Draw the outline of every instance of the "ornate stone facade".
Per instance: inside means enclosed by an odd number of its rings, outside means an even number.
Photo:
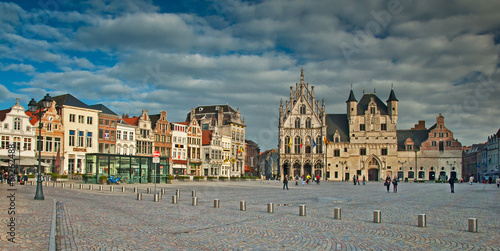
[[[397,177],[402,180],[425,180],[446,179],[450,177],[461,178],[461,144],[453,137],[453,133],[444,126],[444,118],[440,113],[435,124],[427,130],[424,120],[410,130],[398,130],[397,126],[399,101],[392,89],[386,102],[381,101],[375,93],[364,93],[358,103],[352,90],[346,103],[347,114],[326,114],[324,99],[321,106],[315,98],[314,87],[304,83],[304,76],[302,70],[300,84],[296,84],[295,90],[291,87],[290,100],[280,104],[279,140],[280,144],[280,176],[287,175],[314,175],[318,174],[324,179],[340,181],[351,180],[355,176],[362,180],[375,181],[384,180],[388,175],[392,178]]]

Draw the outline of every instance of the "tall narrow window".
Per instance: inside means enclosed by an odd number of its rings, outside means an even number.
[[[61,138],[56,137],[55,139],[54,137],[54,150],[56,153],[59,149],[60,151],[61,145]]]
[[[300,128],[300,118],[296,118],[295,121],[295,128]]]
[[[69,136],[68,145],[71,146],[75,146],[75,131],[73,130],[69,130]]]
[[[78,147],[84,147],[84,133],[83,131],[79,131],[78,134]]]
[[[14,121],[14,130],[18,131],[21,130],[21,122],[20,118],[15,118]]]
[[[300,114],[306,114],[306,106],[304,105],[303,104],[300,108]]]
[[[19,137],[13,137],[13,142],[15,146],[15,149],[20,150],[21,144],[21,138]]]
[[[46,137],[45,144],[45,151],[48,152],[52,152],[53,146],[53,144],[52,137]]]
[[[302,145],[301,143],[301,139],[298,135],[295,139],[294,144],[294,149],[295,151],[293,152],[297,153],[301,153],[301,149]]]
[[[311,118],[307,118],[306,121],[306,128],[312,128],[311,122]]]

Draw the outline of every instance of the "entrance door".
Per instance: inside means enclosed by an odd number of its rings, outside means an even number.
[[[379,170],[377,169],[369,169],[368,172],[368,181],[377,181],[379,180],[378,176],[379,178]]]
[[[430,171],[429,174],[429,180],[435,180],[435,172],[434,171]]]
[[[296,163],[295,165],[294,163],[294,171],[293,173],[294,177],[298,175],[299,177],[300,175],[300,164]]]
[[[349,181],[350,179],[350,174],[349,173],[345,173],[345,181]]]

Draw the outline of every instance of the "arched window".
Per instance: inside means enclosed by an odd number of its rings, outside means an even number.
[[[301,139],[298,135],[297,137],[295,137],[294,143],[294,147],[295,153],[301,153]]]
[[[285,149],[285,153],[288,154],[290,153],[291,148],[291,144],[290,137],[288,136],[286,137],[285,138],[285,143],[284,141]]]
[[[295,123],[295,128],[300,128],[300,118],[296,118]]]
[[[306,106],[304,105],[303,104],[300,108],[300,114],[306,114]]]
[[[307,118],[306,121],[306,128],[312,128],[311,122],[311,118]]]
[[[317,137],[316,138],[316,139],[314,143],[316,143],[316,147],[314,148],[316,148],[315,152],[318,153],[322,153],[322,144],[323,142],[321,137],[319,136]]]

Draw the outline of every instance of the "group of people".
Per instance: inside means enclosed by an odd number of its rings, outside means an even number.
[[[390,176],[387,176],[384,183],[384,187],[385,185],[387,189],[388,194],[389,193],[391,184],[392,182],[393,188],[393,192],[396,193],[397,193],[397,188],[399,180],[396,175],[395,177],[394,175],[394,179],[393,177],[392,181]]]
[[[354,175],[353,177],[353,181],[354,185],[360,185],[359,174],[358,176]],[[366,181],[365,175],[364,177],[363,175],[362,180],[363,185],[365,185]]]
[[[308,173],[308,175],[303,175],[299,177],[299,175],[296,175],[295,177],[295,181],[296,181],[295,185],[298,186],[299,179],[300,180],[302,180],[302,185],[307,184],[314,182],[318,185],[320,184],[320,178],[321,178],[319,174],[315,177],[311,177]],[[288,175],[286,175],[284,176],[283,185],[283,189],[286,190],[284,189],[288,190],[289,189],[288,184],[289,179],[290,179]]]

